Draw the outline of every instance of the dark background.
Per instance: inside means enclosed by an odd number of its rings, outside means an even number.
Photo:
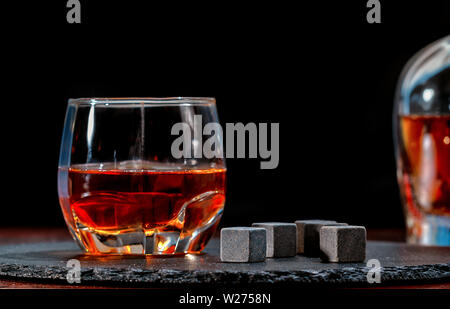
[[[280,164],[276,170],[259,170],[259,159],[228,159],[228,190],[223,225],[248,225],[257,221],[292,221],[302,218],[328,218],[371,227],[403,227],[403,216],[396,182],[391,123],[394,91],[401,69],[412,55],[427,44],[450,33],[450,1],[381,1],[381,24],[366,24],[367,1],[303,1],[294,6],[273,2],[215,2],[198,2],[187,4],[172,2],[150,4],[146,1],[81,1],[82,24],[66,24],[66,1],[37,1],[4,8],[2,16],[2,93],[1,116],[3,178],[0,226],[64,226],[58,202],[56,180],[60,141],[68,98],[128,96],[216,96],[221,123],[280,122]]]

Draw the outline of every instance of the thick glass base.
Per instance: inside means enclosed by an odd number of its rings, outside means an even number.
[[[407,242],[412,243],[426,245],[450,246],[450,217],[439,216],[431,215],[424,215],[420,218],[412,216],[407,216]]]
[[[167,231],[156,229],[141,231],[129,231],[116,233],[107,233],[100,231],[94,231],[87,228],[79,228],[76,234],[77,242],[86,253],[96,255],[111,254],[154,255],[170,255],[175,254],[198,253],[202,251],[215,231],[220,219],[219,214],[211,223],[191,233],[185,233],[177,231]]]
[[[152,228],[144,228],[143,225],[119,229],[101,229],[97,227],[88,226],[78,218],[73,211],[74,225],[68,223],[69,230],[78,244],[87,254],[98,255],[105,255],[109,254],[118,255],[172,255],[192,253],[198,253],[202,251],[211,237],[212,237],[218,225],[223,212],[224,200],[224,195],[216,192],[207,192],[188,202],[182,209],[175,218],[165,225]]]

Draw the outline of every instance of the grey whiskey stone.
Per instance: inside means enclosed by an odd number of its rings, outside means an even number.
[[[307,256],[318,257],[320,254],[320,237],[319,235],[321,227],[326,226],[344,226],[348,224],[344,223],[339,223],[335,221],[325,220],[299,220],[295,222],[297,229],[297,254],[303,254]]]
[[[255,223],[251,226],[256,227],[260,227],[266,229],[267,233],[267,242],[266,257],[291,257],[296,255],[297,249],[296,250],[297,242],[297,231],[295,223],[268,222],[264,223]]]
[[[266,254],[266,231],[264,228],[248,227],[230,227],[228,228],[222,228],[220,236],[220,257],[222,262],[261,262],[265,260]]]
[[[366,229],[362,226],[325,226],[320,229],[320,239],[321,259],[325,261],[334,262],[362,262],[365,260],[366,240]]]

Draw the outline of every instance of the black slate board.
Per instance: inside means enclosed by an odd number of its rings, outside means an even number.
[[[259,284],[285,283],[311,285],[316,284],[337,285],[367,285],[367,274],[369,270],[365,263],[349,263],[343,264],[323,263],[317,258],[297,257],[269,259],[260,263],[221,263],[219,257],[219,239],[212,239],[203,254],[171,257],[147,257],[133,256],[124,258],[119,256],[105,257],[84,256],[73,241],[58,242],[49,242],[0,246],[0,277],[28,279],[35,281],[45,281],[66,282],[67,271],[67,261],[75,258],[81,262],[81,284],[95,284],[129,286],[171,286],[205,284],[216,284],[220,285],[253,283]],[[381,264],[381,284],[406,284],[428,282],[450,282],[450,247],[428,247],[389,242],[374,242],[369,241],[367,245],[367,259],[378,259]]]

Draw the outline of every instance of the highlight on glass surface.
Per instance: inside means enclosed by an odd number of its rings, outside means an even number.
[[[203,98],[177,97],[173,98],[93,98],[69,100],[62,139],[58,172],[58,190],[60,203],[66,223],[72,235],[82,249],[88,254],[173,254],[196,253],[202,251],[216,229],[224,209],[226,170],[224,156],[185,158],[175,158],[171,152],[172,141],[176,138],[170,133],[175,123],[186,123],[193,131],[195,118],[202,120],[202,127],[208,123],[219,123],[214,98]],[[190,134],[190,146],[194,151],[203,146],[195,134]],[[214,132],[218,138],[214,151],[223,154],[222,132]]]
[[[440,40],[427,46],[413,57],[406,66],[398,84],[395,102],[394,119],[394,136],[396,148],[397,176],[406,217],[407,237],[408,242],[432,245],[450,245],[450,35]]]

